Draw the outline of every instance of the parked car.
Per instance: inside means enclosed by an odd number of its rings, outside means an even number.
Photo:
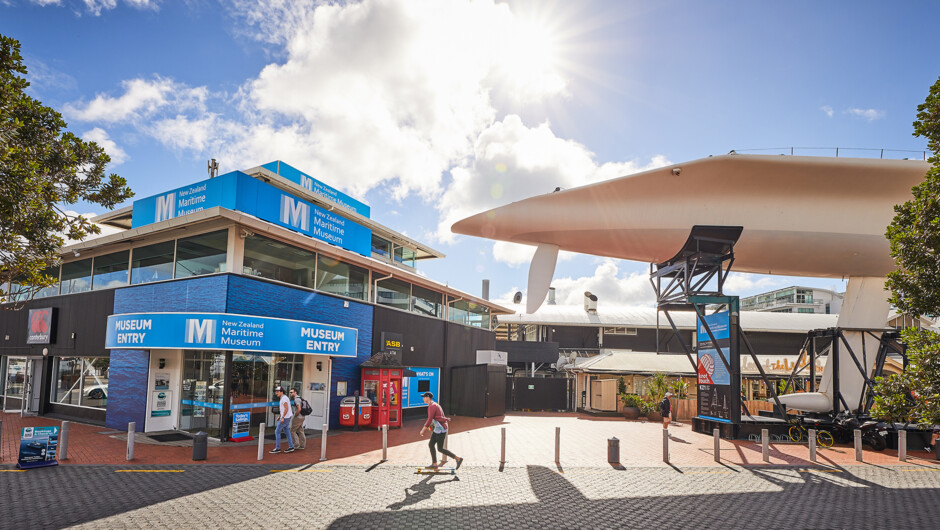
[[[108,384],[96,384],[94,385],[86,385],[84,388],[83,393],[86,398],[93,399],[107,399]]]

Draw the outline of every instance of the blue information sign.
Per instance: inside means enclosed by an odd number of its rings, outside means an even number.
[[[59,427],[24,427],[21,433],[21,439],[17,466],[21,469],[57,465],[56,455],[59,431]]]
[[[235,439],[245,438],[249,437],[250,419],[250,412],[235,412],[233,415],[233,419],[232,438]]]
[[[250,214],[263,220],[366,256],[371,256],[371,230],[361,225],[240,172],[232,172],[218,177],[135,201],[133,205],[132,227],[136,228],[215,207],[221,207]]]
[[[223,313],[136,313],[112,315],[108,317],[106,340],[106,349],[183,349],[228,350],[327,355],[337,357],[356,357],[358,329],[303,321]]]
[[[423,393],[429,391],[435,395],[435,401],[439,399],[440,368],[416,367],[407,367],[416,373],[416,376],[407,377],[403,377],[402,403],[403,408],[413,408],[426,406],[422,397]]]
[[[731,376],[725,364],[730,364],[730,321],[728,312],[724,311],[705,316],[704,320],[708,325],[708,332],[700,321],[697,326],[698,358],[698,416],[718,421],[730,422],[731,412]],[[710,330],[718,344],[713,343],[708,334]]]
[[[368,218],[370,215],[370,207],[367,205],[335,189],[283,162],[279,161],[275,161],[260,166],[291,181],[303,187],[312,192],[336,203],[341,206]]]

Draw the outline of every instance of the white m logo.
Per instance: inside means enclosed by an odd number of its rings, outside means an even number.
[[[211,319],[186,319],[186,332],[185,343],[208,343],[210,344],[215,342],[215,328],[216,321]]]
[[[301,186],[311,191],[313,190],[313,180],[312,178],[305,175],[301,174]]]
[[[296,200],[292,197],[287,195],[282,195],[280,217],[282,222],[300,230],[309,230],[309,205],[301,201]]]
[[[174,192],[156,198],[156,206],[155,223],[174,218],[176,215],[175,208],[176,210],[176,193]]]

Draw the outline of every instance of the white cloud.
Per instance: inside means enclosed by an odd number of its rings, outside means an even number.
[[[94,128],[82,134],[81,136],[83,140],[95,142],[104,149],[106,153],[110,156],[112,165],[117,166],[128,160],[128,154],[122,149],[111,139],[106,131],[100,128]]]
[[[458,220],[484,210],[532,196],[551,192],[557,187],[572,188],[670,164],[662,155],[645,164],[634,161],[598,165],[593,154],[584,146],[576,142],[556,137],[546,122],[532,129],[526,127],[518,116],[512,115],[492,125],[477,138],[473,154],[465,164],[451,170],[453,180],[437,204],[442,216],[436,237],[442,241],[454,241],[454,236],[450,230],[451,225]]]
[[[574,278],[570,277],[553,279],[551,285],[556,290],[556,304],[561,305],[583,305],[584,291],[588,291],[598,297],[598,305],[623,306],[637,306],[650,307],[655,305],[655,295],[649,280],[649,273],[644,271],[621,274],[618,263],[611,259],[604,259],[594,270],[593,275]],[[525,295],[525,289],[513,288],[494,302],[512,308],[512,297],[515,292],[520,291]],[[526,303],[524,295],[522,305],[517,307],[524,308]]]
[[[884,117],[885,113],[883,110],[854,108],[848,108],[845,112],[850,115],[862,118],[870,122]]]
[[[829,117],[832,118],[834,114],[834,111],[832,107],[828,105],[825,105],[819,108]]]
[[[204,87],[190,88],[174,82],[170,79],[157,76],[152,80],[138,78],[121,82],[125,92],[120,97],[111,97],[100,93],[91,101],[87,103],[79,102],[66,104],[63,111],[66,116],[80,121],[114,123],[149,117],[161,109],[168,107],[176,111],[194,110],[198,112],[205,112],[205,102],[209,91]]]
[[[775,278],[762,275],[743,273],[733,273],[730,273],[724,284],[724,292],[730,295],[737,295],[748,296],[757,290],[766,290],[773,289],[779,286],[783,283],[779,277]]]
[[[83,0],[88,11],[95,16],[100,16],[102,10],[108,10],[115,9],[118,3],[117,0]],[[151,9],[155,11],[159,9],[159,2],[156,0],[124,0],[124,3],[138,9]]]

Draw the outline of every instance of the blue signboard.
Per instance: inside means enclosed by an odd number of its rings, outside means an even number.
[[[235,412],[233,415],[233,425],[231,437],[234,439],[247,438],[249,437],[250,420],[250,412]]]
[[[717,344],[713,343],[701,321],[697,325],[698,361],[697,380],[698,386],[698,416],[729,423],[731,415],[731,376],[725,363],[730,364],[730,321],[728,312],[724,311],[703,317]]]
[[[334,202],[343,207],[353,211],[365,217],[370,217],[370,207],[367,205],[335,189],[283,162],[279,161],[275,161],[260,166],[291,181],[301,186],[314,193]]]
[[[106,349],[182,349],[229,350],[327,355],[337,357],[356,357],[358,329],[303,321],[223,313],[135,313],[108,316],[106,340]]]
[[[21,469],[57,465],[56,455],[59,431],[59,427],[24,427],[21,433],[21,439],[17,466]]]
[[[408,367],[408,369],[414,371],[417,375],[410,377],[403,377],[402,392],[402,408],[413,408],[426,406],[422,397],[423,393],[430,391],[435,395],[435,401],[439,399],[440,368],[416,367]]]
[[[240,211],[311,237],[366,256],[371,256],[371,230],[361,225],[240,172],[232,172],[218,177],[135,201],[133,207],[132,227],[135,228],[215,207],[220,207]]]

